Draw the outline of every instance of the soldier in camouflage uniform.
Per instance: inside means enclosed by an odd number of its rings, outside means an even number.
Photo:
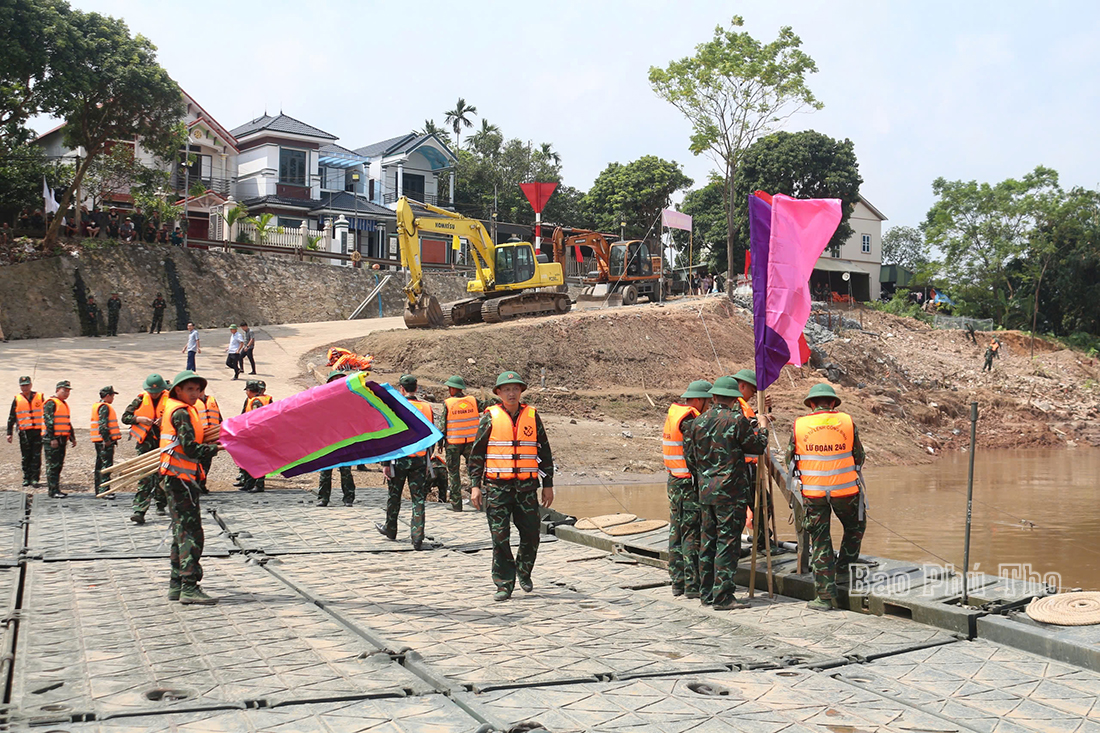
[[[816,610],[827,610],[837,605],[837,580],[848,578],[850,566],[858,560],[862,540],[866,527],[865,498],[857,477],[866,457],[857,429],[847,414],[836,410],[841,401],[829,384],[819,384],[812,387],[804,403],[811,413],[796,420],[786,459],[801,483],[801,499],[804,509],[804,529],[809,541],[811,567],[814,577],[816,598],[807,605]],[[831,534],[831,513],[836,514],[845,529],[839,553],[834,555]],[[800,454],[798,443],[800,432],[804,446],[801,450],[814,452]]]
[[[465,395],[466,385],[464,379],[458,375],[454,375],[443,384],[449,389],[449,395],[437,421],[437,426],[445,437],[445,454],[447,481],[447,490],[440,494],[439,501],[443,502],[449,499],[451,511],[462,511],[461,460],[465,458],[468,473],[472,446],[479,415],[484,412],[488,404],[474,397]],[[469,410],[463,410],[470,401],[475,405],[476,414],[468,415]],[[462,410],[462,415],[455,411],[453,415],[451,410]],[[448,426],[449,416],[451,424],[450,431]],[[467,430],[466,420],[470,422]]]
[[[199,482],[202,459],[213,457],[221,448],[220,443],[203,443],[196,432],[196,425],[203,431],[203,417],[197,413],[194,406],[208,381],[189,370],[176,374],[165,416],[169,426],[161,442],[161,449],[173,448],[163,454],[160,473],[165,476],[164,485],[169,498],[173,539],[170,554],[171,572],[168,598],[184,604],[212,605],[218,600],[209,596],[198,586],[204,574],[200,563],[204,545],[204,534],[199,507]]]
[[[428,460],[428,450],[423,450],[413,455],[382,463],[388,489],[385,525],[376,523],[377,531],[392,540],[396,539],[398,519],[404,485],[408,482],[412,502],[411,539],[413,547],[417,550],[421,550],[425,532],[425,503],[429,487]],[[420,410],[430,425],[434,421],[431,405],[416,398],[418,383],[416,377],[407,374],[401,376],[398,383],[400,391],[416,409]]]
[[[122,304],[117,292],[112,292],[110,298],[107,303],[108,321],[107,336],[117,336],[118,325]]]
[[[343,466],[339,468],[344,506],[351,507],[354,502],[356,489],[350,467]],[[328,506],[331,497],[332,483],[332,469],[319,471],[318,501],[317,506],[324,507]],[[326,383],[330,383],[339,379],[343,379],[348,376],[348,372],[333,370],[328,375]]]
[[[737,401],[740,393],[733,377],[719,377],[711,389],[713,403],[710,409],[695,419],[684,437],[684,458],[698,486],[701,509],[700,585],[701,601],[717,610],[729,610],[746,606],[735,598],[734,578],[740,554],[741,534],[745,525],[747,508],[752,489],[744,455],[760,455],[766,450],[768,437],[766,415],[759,416],[759,427],[744,416]]]
[[[85,305],[85,309],[89,323],[89,336],[95,337],[99,337],[99,324],[100,310],[95,301],[93,296],[89,296]]]
[[[681,401],[670,406],[663,431],[663,456],[668,473],[667,488],[670,509],[669,534],[669,571],[673,596],[685,595],[689,598],[700,598],[698,573],[700,516],[697,487],[684,459],[683,450],[683,435],[689,431],[694,420],[706,407],[710,400],[711,384],[703,379],[692,382],[681,396]]]
[[[153,373],[147,376],[143,385],[143,391],[127,406],[121,418],[123,424],[130,426],[130,432],[138,441],[136,447],[137,454],[142,455],[159,449],[159,438],[160,412],[168,385],[161,375]],[[159,474],[154,473],[140,482],[133,501],[131,521],[140,525],[145,524],[145,515],[151,503],[155,501],[157,515],[166,515],[167,500]],[[154,408],[152,416],[135,414],[150,402]],[[144,437],[139,435],[141,431],[145,431]]]
[[[94,470],[94,491],[96,495],[102,494],[103,475],[113,466],[115,446],[120,438],[120,434],[111,405],[117,392],[113,390],[113,386],[106,386],[99,391],[100,401],[95,412],[93,423],[90,427],[92,432],[92,439],[96,452],[96,460]],[[115,494],[110,494],[106,498],[110,500],[115,500]]]
[[[504,601],[510,598],[517,580],[522,590],[529,593],[534,589],[531,577],[539,544],[539,488],[541,483],[541,504],[549,509],[554,499],[553,482],[554,467],[551,449],[541,420],[534,408],[519,401],[527,385],[515,371],[506,371],[498,376],[493,390],[502,403],[490,407],[482,413],[468,465],[471,481],[471,505],[480,510],[484,504],[493,544],[492,577],[497,589],[493,600]],[[510,544],[510,525],[514,521],[521,542],[514,558]]]
[[[248,380],[245,387],[246,399],[242,408],[242,414],[264,407],[273,401],[271,397],[266,395],[266,383],[261,380]],[[239,490],[249,493],[263,493],[265,489],[265,476],[254,477],[242,468],[239,471],[238,484]]]
[[[32,378],[28,376],[21,376],[18,381],[20,392],[13,398],[7,423],[7,440],[10,444],[13,439],[13,431],[17,428],[22,464],[23,486],[39,486],[42,462],[42,440],[44,395],[33,391]]]
[[[43,407],[43,412],[45,427],[43,431],[43,441],[45,448],[46,467],[48,494],[50,498],[63,498],[67,495],[60,491],[59,477],[65,460],[67,444],[76,445],[75,431],[72,426],[71,417],[66,401],[71,391],[71,385],[67,379],[57,383],[55,395],[46,401]]]

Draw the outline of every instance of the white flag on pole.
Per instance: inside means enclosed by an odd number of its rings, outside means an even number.
[[[59,205],[54,196],[52,189],[49,187],[45,175],[43,178],[43,187],[44,209],[45,213],[57,212],[59,209]]]

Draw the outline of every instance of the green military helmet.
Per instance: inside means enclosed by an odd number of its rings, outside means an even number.
[[[462,377],[458,375],[452,375],[444,384],[444,386],[461,390],[467,389],[467,385]]]
[[[709,399],[711,395],[711,383],[705,380],[695,380],[689,384],[686,390],[681,396],[682,399]]]
[[[398,384],[402,387],[411,392],[416,390],[418,386],[418,380],[416,376],[409,374],[404,374],[399,377]]]
[[[325,383],[328,383],[340,378],[348,376],[348,372],[337,370],[333,370],[329,372]]]
[[[505,371],[500,374],[497,379],[494,386],[494,392],[499,388],[506,385],[514,384],[518,384],[525,390],[529,387],[520,376],[514,371]]]
[[[733,379],[737,381],[746,383],[752,386],[754,389],[757,388],[757,384],[755,370],[747,369],[742,369],[733,375]]]
[[[736,397],[740,397],[741,395],[734,377],[728,376],[724,376],[716,379],[711,389],[711,396]]]
[[[250,391],[259,392],[260,390],[258,382],[255,380],[247,380],[243,391]]]
[[[842,402],[831,385],[824,383],[820,383],[813,386],[809,391],[804,403],[807,407],[811,407],[811,401],[818,398],[830,398],[836,401],[834,406],[838,406]]]
[[[173,387],[177,387],[187,381],[195,381],[199,382],[201,390],[205,390],[207,384],[207,380],[191,370],[185,370],[175,375],[173,382]]]
[[[147,376],[143,384],[143,390],[152,395],[161,393],[168,389],[169,385],[161,375],[154,373]]]

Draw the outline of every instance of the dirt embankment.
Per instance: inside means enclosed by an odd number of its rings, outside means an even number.
[[[446,392],[439,386],[450,374],[460,373],[472,387],[488,393],[497,374],[504,369],[517,369],[531,384],[528,400],[540,408],[548,424],[560,472],[609,479],[621,474],[661,471],[659,435],[668,403],[693,379],[718,377],[752,365],[751,314],[728,301],[710,300],[570,313],[563,316],[437,331],[394,331],[377,333],[355,344],[358,350],[376,355],[376,376],[383,381],[411,371],[441,400]],[[856,421],[873,465],[926,463],[942,451],[963,448],[969,437],[969,402],[979,402],[979,442],[985,448],[1005,448],[1087,444],[1100,445],[1100,429],[1095,426],[1098,372],[1096,360],[1037,340],[1035,360],[1028,359],[1027,341],[1014,332],[1000,334],[1004,348],[991,373],[980,373],[985,340],[970,344],[959,331],[934,331],[920,322],[865,310],[862,330],[851,329],[820,345],[812,367],[787,367],[771,389],[777,438],[785,445],[793,419],[804,412],[802,400],[811,385],[832,376],[847,409]]]

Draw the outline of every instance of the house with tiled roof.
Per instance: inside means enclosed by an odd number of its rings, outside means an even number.
[[[368,197],[376,203],[393,208],[402,195],[414,200],[445,207],[453,206],[455,170],[458,158],[436,134],[408,133],[355,149],[355,153],[369,159]]]

